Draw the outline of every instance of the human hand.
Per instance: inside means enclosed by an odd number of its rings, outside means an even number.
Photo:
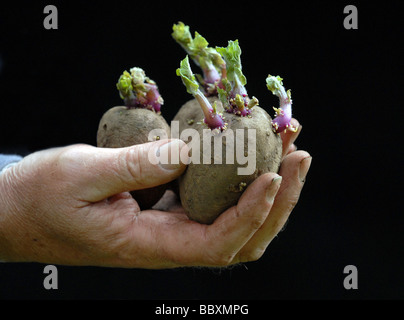
[[[246,189],[237,205],[227,210],[211,225],[203,225],[189,220],[171,192],[167,192],[158,205],[165,210],[140,210],[136,202],[127,191],[135,189],[147,188],[173,180],[185,170],[185,165],[172,166],[170,170],[151,164],[148,158],[149,150],[155,151],[167,141],[158,141],[126,148],[112,149],[97,148],[85,145],[78,145],[41,151],[28,156],[0,176],[0,259],[8,261],[27,261],[71,265],[91,265],[117,267],[166,268],[185,266],[221,266],[259,259],[274,236],[280,231],[297,201],[303,184],[299,174],[304,176],[310,164],[309,155],[302,151],[293,151],[293,143],[298,133],[283,135],[285,156],[279,174],[269,173],[261,176]],[[179,143],[182,151],[188,149],[182,141],[173,140]]]
[[[268,173],[260,176],[245,190],[237,205],[227,210],[218,217],[212,225],[200,225],[187,219],[184,210],[173,192],[168,191],[158,205],[161,210],[178,213],[178,220],[189,226],[185,229],[178,228],[177,237],[168,236],[170,251],[177,250],[168,255],[177,258],[177,265],[226,266],[243,262],[258,260],[265,252],[269,244],[279,233],[283,228],[290,214],[297,203],[309,169],[311,164],[311,157],[306,151],[296,151],[295,141],[303,128],[296,119],[292,118],[291,123],[297,130],[296,132],[288,131],[280,133],[283,142],[282,163],[278,174]],[[186,239],[188,246],[175,245],[176,242],[180,243]],[[181,240],[185,234],[184,240]]]

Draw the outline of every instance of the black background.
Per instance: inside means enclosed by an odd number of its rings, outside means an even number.
[[[88,1],[84,2],[60,1],[0,4],[0,152],[27,154],[41,149],[78,143],[94,144],[99,119],[106,110],[121,103],[115,84],[123,70],[139,65],[156,82],[165,101],[162,112],[169,122],[184,102],[191,99],[174,71],[186,54],[171,37],[173,23],[182,21],[207,38],[212,46],[226,46],[228,40],[238,39],[242,50],[242,61],[249,94],[259,97],[260,105],[271,113],[278,100],[264,87],[267,74],[282,75],[286,88],[292,89],[295,116],[304,127],[296,145],[313,156],[312,166],[300,200],[285,229],[271,244],[266,253],[259,261],[227,269],[188,268],[172,270],[148,270],[58,266],[59,290],[44,290],[43,264],[0,263],[0,299],[404,299],[403,210],[399,205],[402,195],[402,146],[397,142],[402,133],[402,101],[398,96],[402,88],[402,26],[398,2],[256,1],[237,2],[217,1],[161,2],[153,1]],[[359,30],[345,30],[343,8],[349,4],[357,5],[359,15]],[[52,3],[58,8],[58,30],[45,30],[43,7]],[[358,270],[358,290],[346,290],[343,285],[345,265],[355,265]]]

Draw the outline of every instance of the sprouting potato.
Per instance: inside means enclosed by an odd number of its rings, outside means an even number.
[[[282,142],[279,133],[285,130],[297,130],[290,125],[291,115],[291,102],[290,91],[285,92],[280,77],[267,76],[267,87],[280,98],[281,106],[276,112],[276,116],[273,120],[264,109],[258,106],[258,98],[249,98],[245,86],[247,81],[241,70],[241,50],[237,41],[229,41],[227,47],[210,48],[207,41],[197,32],[193,38],[189,31],[189,27],[180,22],[173,27],[173,37],[187,52],[186,58],[182,60],[177,72],[187,90],[195,99],[189,101],[181,107],[174,119],[178,121],[180,133],[189,128],[195,129],[201,138],[199,148],[201,154],[199,161],[193,160],[179,180],[179,193],[181,202],[187,213],[189,218],[201,223],[210,224],[225,210],[236,204],[244,190],[259,176],[268,172],[278,172],[282,155]],[[203,77],[194,75],[189,64],[189,57],[203,70]],[[221,154],[215,153],[215,140],[222,145]],[[244,157],[239,154],[236,150],[243,150]],[[206,142],[201,137],[209,137],[210,141]],[[211,136],[205,135],[211,131]],[[229,136],[234,138],[229,140]]]
[[[100,120],[97,135],[97,147],[114,148],[126,147],[164,138],[170,137],[170,128],[168,124],[161,114],[161,106],[163,102],[155,82],[146,77],[144,71],[140,68],[131,68],[130,72],[125,71],[118,80],[117,87],[124,102],[125,106],[116,106],[106,111]],[[148,209],[158,202],[165,192],[167,188],[168,184],[152,187],[152,188],[130,191],[131,194],[138,203],[141,209]],[[150,140],[149,133],[155,129],[161,129],[166,133],[166,137],[155,136]]]

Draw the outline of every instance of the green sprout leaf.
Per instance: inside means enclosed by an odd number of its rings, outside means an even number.
[[[281,90],[281,89],[283,85],[282,80],[284,79],[279,76],[274,76],[268,75],[267,79],[266,80],[267,88],[274,94],[276,93],[274,92]]]
[[[227,70],[227,76],[228,80],[239,83],[243,86],[247,83],[246,77],[243,75],[240,56],[241,56],[241,49],[237,40],[234,41],[229,41],[227,47],[216,47],[217,52],[219,52],[223,57],[225,61]]]
[[[279,76],[273,76],[269,75],[266,79],[266,83],[267,87],[272,93],[280,98],[280,99],[287,100],[291,101],[291,94],[289,89],[287,93],[284,88],[283,85],[283,80],[284,79]]]
[[[217,88],[218,96],[220,101],[221,101],[224,108],[226,111],[229,107],[229,102],[228,93],[224,90],[220,88]]]
[[[184,23],[180,22],[178,24],[174,24],[172,36],[182,47],[186,51],[189,56],[195,63],[198,66],[203,70],[204,75],[202,83],[209,84],[214,84],[220,81],[220,73],[225,67],[225,63],[220,54],[215,49],[208,46],[209,45],[208,41],[197,32],[195,32],[195,37],[193,38],[189,30],[189,26],[186,26]]]
[[[122,99],[126,98],[124,97],[129,97],[132,93],[133,88],[132,83],[132,78],[129,72],[125,71],[124,71],[122,75],[120,77],[117,84],[116,85]]]
[[[207,50],[208,44],[209,44],[205,38],[201,36],[198,32],[195,32],[195,37],[190,46],[191,50],[195,53],[199,53],[197,52],[203,53],[206,48]]]
[[[182,81],[186,88],[188,93],[193,95],[194,97],[199,91],[199,85],[194,74],[193,73],[190,66],[189,61],[188,55],[180,62],[180,66],[181,67],[176,70],[176,75],[181,77]]]
[[[182,22],[177,23],[179,24],[174,24],[173,27],[173,31],[172,35],[175,40],[182,46],[186,49],[192,41],[192,36],[189,30],[189,26],[186,25]]]
[[[221,101],[224,108],[226,111],[230,106],[229,101],[232,88],[231,84],[227,78],[223,78],[222,81],[222,83],[225,89],[222,89],[218,87],[217,89],[219,100]]]

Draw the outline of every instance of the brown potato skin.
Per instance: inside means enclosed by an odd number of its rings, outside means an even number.
[[[97,147],[114,148],[126,147],[138,144],[149,142],[148,137],[150,131],[159,128],[164,130],[168,136],[164,137],[155,137],[154,140],[166,138],[170,138],[170,128],[165,119],[160,115],[151,110],[138,108],[128,108],[124,106],[115,106],[105,112],[100,121],[97,133]],[[169,184],[165,184],[151,188],[139,190],[135,190],[130,192],[134,199],[138,202],[139,206],[142,210],[149,209],[161,199]]]
[[[256,171],[250,175],[238,175],[237,169],[243,165],[238,164],[234,153],[234,164],[225,164],[225,139],[222,140],[222,164],[214,164],[213,151],[211,158],[211,164],[203,164],[201,159],[201,164],[190,163],[186,171],[179,179],[179,190],[181,202],[191,220],[206,224],[211,224],[223,211],[236,204],[245,188],[261,174],[269,172],[278,172],[282,154],[282,141],[279,135],[275,134],[271,128],[271,118],[265,110],[256,105],[252,110],[251,117],[242,117],[232,114],[224,113],[225,120],[234,133],[239,129],[244,129],[244,150],[247,151],[247,128],[256,129]],[[196,100],[191,100],[185,104],[173,119],[179,121],[180,133],[187,128],[197,129],[202,138],[202,130],[208,127],[201,122],[203,114]],[[223,110],[221,103],[217,101],[217,110]],[[210,101],[219,100],[212,97]],[[200,147],[202,151],[202,139],[201,139]]]

